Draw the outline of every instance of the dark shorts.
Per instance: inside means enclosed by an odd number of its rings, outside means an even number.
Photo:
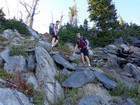
[[[54,34],[52,34],[52,37],[56,39],[54,40],[58,40],[58,36]]]
[[[86,56],[89,56],[88,50],[85,48],[83,49],[82,50],[81,48],[80,53],[83,53],[85,57]]]

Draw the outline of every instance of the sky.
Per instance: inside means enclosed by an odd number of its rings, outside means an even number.
[[[69,8],[70,7],[74,4],[73,0],[41,0],[38,2],[37,11],[37,12],[40,11],[39,14],[35,15],[34,19],[34,23],[33,28],[39,32],[40,33],[44,33],[49,31],[49,25],[52,21],[52,16],[53,18],[53,22],[57,21],[55,20],[60,20],[61,13],[62,14],[64,15],[63,18],[62,24],[64,24],[68,22],[69,20],[68,16]],[[117,15],[122,17],[122,19],[128,23],[132,22],[137,24],[140,25],[140,16],[139,12],[140,10],[139,3],[140,5],[140,0],[112,0],[113,4],[114,3],[117,10]],[[18,19],[20,19],[21,15],[20,16],[20,11],[22,11],[23,15],[27,15],[26,14],[25,8],[18,3],[19,0],[6,0],[0,0],[1,6],[0,4],[0,8],[2,8],[2,6],[7,19],[12,18],[15,16]],[[78,11],[78,21],[79,19],[78,25],[83,24],[83,21],[86,19],[91,20],[87,17],[89,16],[89,12],[87,11],[88,7],[87,0],[76,0]],[[32,0],[23,0],[30,4]],[[10,16],[9,14],[8,16],[8,11],[7,7],[9,7]],[[92,28],[92,23],[93,22],[89,23]],[[25,19],[25,17],[22,18]],[[6,1],[7,1],[7,5],[6,2]]]

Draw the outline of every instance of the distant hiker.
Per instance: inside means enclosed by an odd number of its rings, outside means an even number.
[[[60,20],[59,22],[58,19],[54,25],[53,31],[52,34],[53,39],[52,40],[52,44],[51,42],[53,48],[58,42],[58,32],[61,26],[62,20],[62,15]]]
[[[77,36],[77,42],[75,46],[75,48],[73,54],[75,54],[76,49],[79,48],[80,48],[81,59],[82,59],[83,64],[85,64],[85,58],[88,64],[88,66],[91,66],[89,58],[89,53],[88,55],[89,51],[88,53],[89,47],[89,41],[82,36],[81,35],[78,31]]]

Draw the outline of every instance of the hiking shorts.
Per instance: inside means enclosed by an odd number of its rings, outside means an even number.
[[[54,34],[51,36],[56,39],[54,40],[58,40],[58,36]]]
[[[89,56],[88,50],[85,48],[83,49],[82,50],[81,48],[80,53],[83,53],[85,57],[86,56]]]

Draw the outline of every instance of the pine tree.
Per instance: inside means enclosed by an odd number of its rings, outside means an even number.
[[[112,2],[112,0],[88,0],[88,6],[89,4],[88,10],[90,13],[89,17],[91,21],[97,22],[96,23],[96,25],[98,29],[103,30],[115,29],[118,25],[117,19],[115,6]]]
[[[4,11],[3,13],[3,8],[1,8],[0,11],[0,23],[1,25],[4,21],[5,19],[4,15],[5,17]]]
[[[72,26],[76,26],[77,28],[78,21],[77,17],[78,13],[76,1],[74,0],[74,5],[71,7],[68,8],[70,9],[69,14],[70,23]]]
[[[88,31],[88,21],[89,20],[85,19],[83,25],[84,31]]]

